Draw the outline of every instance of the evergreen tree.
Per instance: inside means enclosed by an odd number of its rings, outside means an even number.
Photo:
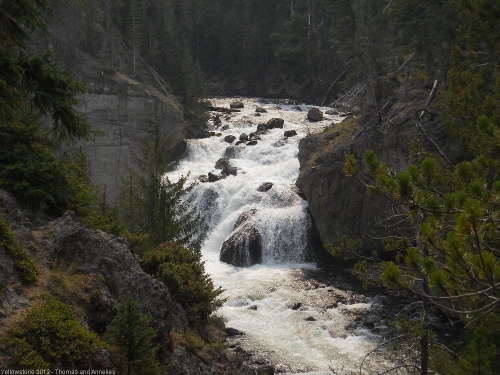
[[[118,306],[118,314],[107,328],[109,335],[108,341],[116,347],[121,374],[132,375],[156,375],[162,373],[161,367],[156,359],[156,349],[152,343],[155,337],[154,332],[150,325],[150,317],[141,313],[138,308],[138,303],[129,296]]]
[[[139,141],[139,152],[134,159],[138,172],[130,169],[122,184],[122,195],[120,201],[120,208],[122,217],[131,230],[137,230],[147,236],[151,245],[156,246],[165,241],[175,241],[196,251],[199,250],[201,239],[198,234],[200,218],[185,199],[192,186],[186,186],[186,177],[181,177],[177,182],[173,182],[165,175],[174,165],[170,160],[169,139],[162,133],[159,109],[156,108],[152,119],[145,120],[144,135]]]

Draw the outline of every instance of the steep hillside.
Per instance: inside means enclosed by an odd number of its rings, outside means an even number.
[[[73,212],[68,211],[61,217],[53,221],[22,208],[8,193],[0,190],[0,214],[8,216],[8,223],[14,230],[16,238],[28,252],[39,268],[37,280],[33,285],[22,282],[15,269],[12,256],[7,253],[3,241],[0,245],[0,334],[0,339],[13,325],[24,317],[28,309],[39,304],[43,294],[48,292],[70,306],[86,328],[95,332],[102,337],[106,337],[107,327],[116,315],[119,303],[128,295],[138,301],[140,311],[150,316],[155,335],[155,344],[159,349],[158,356],[162,364],[169,365],[169,374],[254,374],[255,370],[245,365],[238,354],[224,349],[223,342],[225,337],[223,325],[214,322],[201,328],[190,325],[186,313],[180,305],[172,302],[167,286],[144,272],[126,240],[87,228],[80,223]],[[114,365],[108,349],[94,352],[90,366],[95,369],[112,369]],[[11,353],[3,345],[0,351],[0,368],[11,368]]]

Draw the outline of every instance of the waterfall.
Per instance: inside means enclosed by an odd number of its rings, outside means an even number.
[[[256,351],[264,351],[275,363],[280,362],[288,372],[327,371],[330,365],[354,370],[366,353],[375,347],[379,338],[362,328],[347,333],[344,327],[349,319],[341,308],[327,306],[332,297],[332,290],[323,286],[315,289],[308,288],[303,269],[315,269],[310,241],[311,221],[307,208],[307,202],[299,196],[295,184],[299,172],[298,145],[300,139],[310,133],[322,131],[325,126],[332,126],[341,119],[334,116],[326,116],[324,121],[312,122],[306,119],[309,106],[267,102],[257,99],[242,99],[245,107],[239,112],[220,115],[219,126],[213,131],[220,134],[204,139],[190,140],[186,155],[176,170],[168,175],[173,179],[189,174],[188,180],[198,185],[192,190],[191,204],[198,209],[204,220],[204,229],[208,235],[201,246],[206,268],[216,285],[225,289],[226,304],[218,312],[230,326],[246,333],[241,345]],[[261,135],[254,145],[236,144],[241,135],[255,133],[258,125],[267,122],[273,118],[283,119],[283,128],[274,128]],[[229,108],[230,99],[213,99],[214,106]],[[248,267],[236,267],[219,260],[230,262],[254,266]],[[217,180],[221,168],[227,170],[227,177]],[[284,131],[296,131],[296,136],[284,137]],[[291,309],[290,305],[301,302],[301,309]],[[236,139],[230,143],[224,139],[232,134]],[[256,112],[256,107],[264,107],[268,112]],[[368,303],[363,308],[370,308]]]

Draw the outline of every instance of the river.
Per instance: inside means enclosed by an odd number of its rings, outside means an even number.
[[[222,287],[227,301],[218,312],[229,326],[246,333],[237,343],[244,349],[258,353],[288,373],[330,374],[329,368],[346,371],[357,370],[363,358],[381,342],[381,337],[361,325],[352,325],[354,312],[369,310],[374,302],[366,297],[363,302],[349,303],[341,298],[346,292],[324,284],[311,282],[304,270],[315,270],[315,262],[306,262],[312,258],[309,240],[311,221],[307,212],[307,202],[298,195],[294,185],[299,173],[298,142],[309,133],[322,131],[325,126],[332,126],[342,118],[328,114],[321,122],[310,122],[306,116],[309,106],[247,98],[237,98],[243,101],[245,107],[238,113],[220,114],[221,124],[215,131],[222,135],[189,141],[186,155],[180,162],[177,170],[171,173],[172,178],[189,174],[188,181],[194,182],[209,172],[220,173],[213,165],[226,154],[229,144],[223,139],[227,135],[235,135],[237,141],[240,134],[255,132],[257,125],[273,118],[284,119],[284,129],[271,129],[253,146],[239,145],[229,150],[231,165],[237,168],[237,174],[215,182],[198,183],[192,194],[192,204],[196,205],[205,219],[208,235],[201,248],[206,269],[216,285]],[[221,245],[229,238],[240,215],[251,209],[255,210],[253,221],[261,236],[263,246],[262,263],[251,267],[239,268],[219,261]],[[369,363],[373,371],[383,369],[386,365],[382,357],[371,355]],[[214,98],[212,105],[228,108],[234,98]],[[272,182],[272,188],[264,193],[257,190],[265,182]],[[284,139],[284,130],[296,130],[297,136]],[[258,116],[255,111],[258,106],[268,110]]]

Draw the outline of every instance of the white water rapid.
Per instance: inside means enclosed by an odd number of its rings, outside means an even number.
[[[364,310],[371,308],[369,303],[327,305],[335,292],[342,293],[324,285],[312,284],[302,270],[315,268],[315,263],[304,263],[311,260],[308,238],[311,223],[307,213],[307,203],[297,195],[294,185],[299,173],[298,142],[310,132],[317,132],[341,119],[327,114],[324,121],[314,123],[306,120],[308,105],[300,105],[301,111],[295,106],[245,98],[242,112],[220,115],[223,124],[216,130],[223,135],[189,141],[187,154],[176,170],[169,175],[172,179],[189,173],[188,181],[193,182],[209,172],[220,173],[213,165],[226,154],[226,148],[231,145],[223,140],[226,135],[234,135],[238,141],[240,134],[255,132],[258,124],[267,122],[270,118],[281,118],[285,120],[283,129],[272,129],[253,146],[236,145],[230,163],[237,168],[237,175],[213,182],[199,183],[193,191],[193,204],[198,207],[206,222],[208,235],[202,246],[206,269],[216,285],[222,287],[227,301],[218,312],[229,326],[244,332],[245,336],[238,338],[243,349],[259,353],[290,373],[329,374],[329,366],[339,371],[356,370],[366,354],[376,347],[381,338],[364,328],[344,329],[350,322],[350,312],[357,309]],[[251,209],[255,209],[254,222],[261,236],[263,245],[262,264],[246,268],[238,268],[219,261],[221,246],[230,236],[239,217]],[[213,105],[228,108],[233,99],[212,99]],[[384,368],[383,358],[370,360],[373,369]],[[274,185],[268,192],[256,191],[263,182],[270,182]],[[297,136],[284,139],[284,130],[296,130]],[[257,118],[255,111],[258,105],[268,110]]]

